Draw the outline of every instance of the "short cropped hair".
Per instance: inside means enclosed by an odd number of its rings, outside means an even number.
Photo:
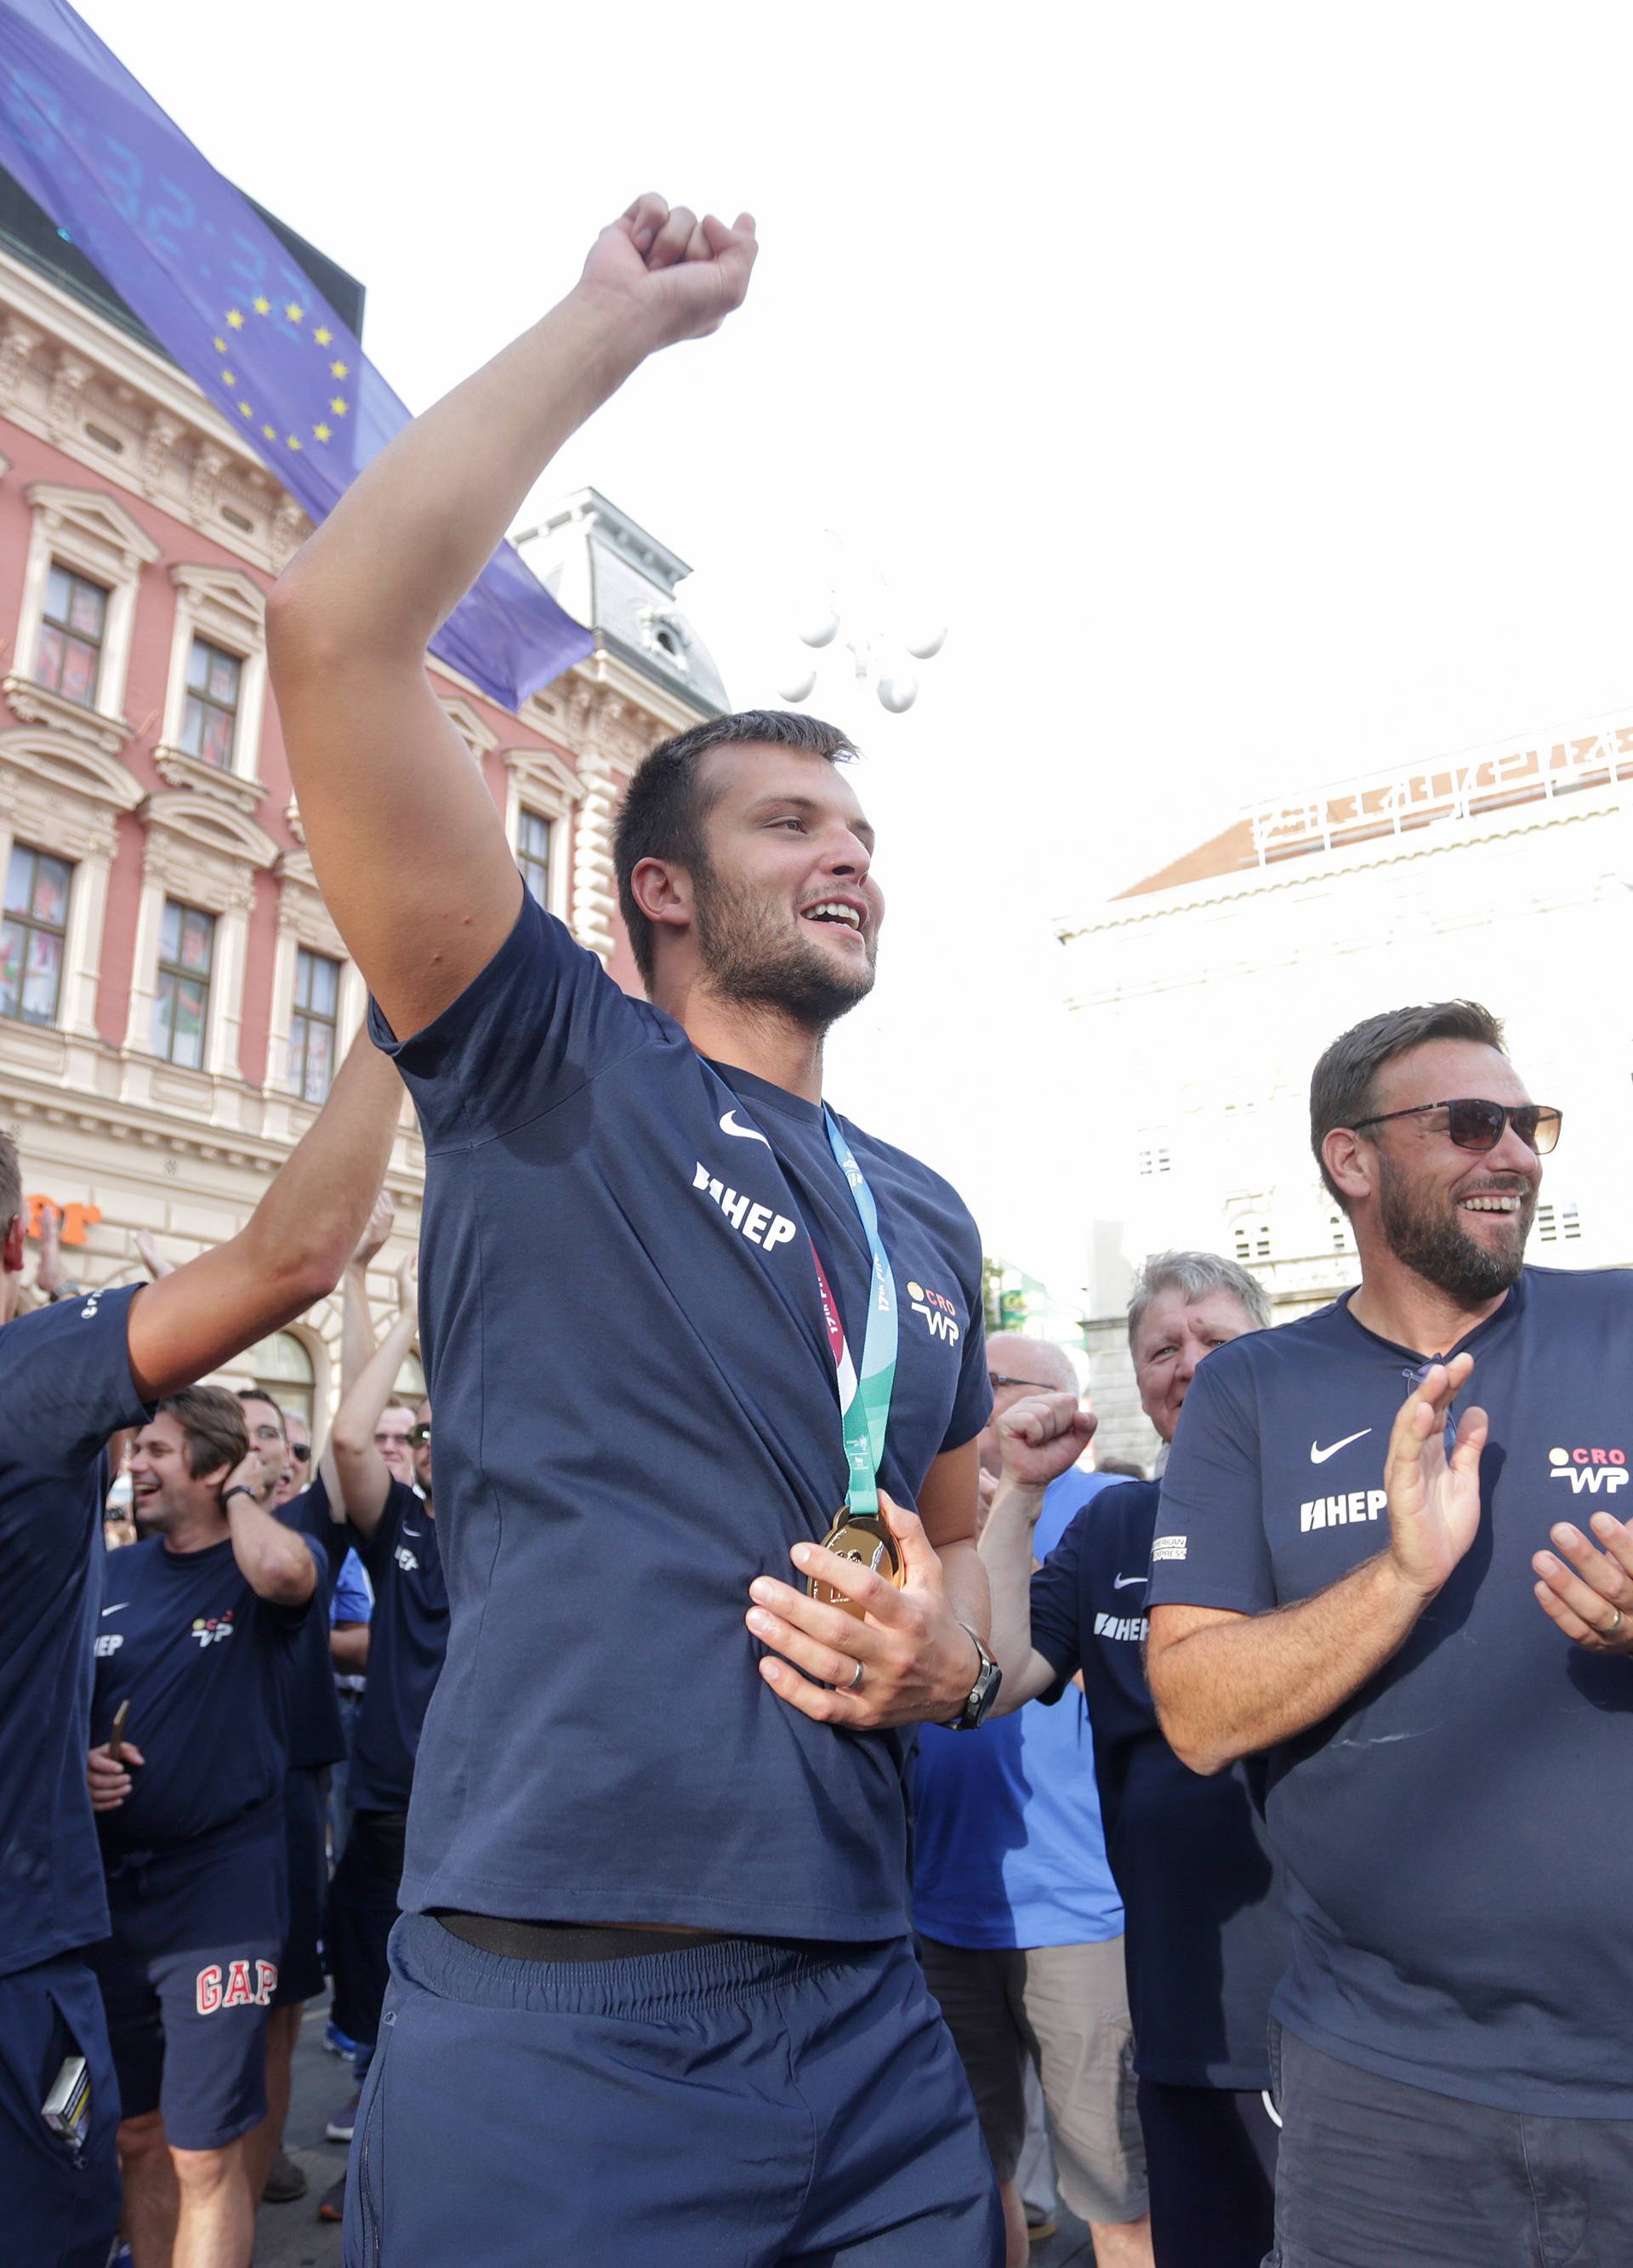
[[[172,1415],[186,1437],[184,1456],[188,1474],[195,1478],[224,1466],[232,1469],[249,1454],[250,1441],[240,1401],[236,1394],[217,1387],[198,1385],[162,1399],[157,1406],[158,1413]]]
[[[1140,1325],[1153,1300],[1165,1290],[1177,1287],[1191,1303],[1217,1291],[1232,1295],[1251,1317],[1254,1329],[1267,1329],[1271,1322],[1269,1299],[1257,1279],[1234,1262],[1218,1254],[1195,1250],[1171,1250],[1148,1256],[1129,1301],[1128,1334],[1131,1351]]]
[[[716,747],[763,743],[813,754],[835,763],[852,760],[857,753],[841,729],[804,712],[757,710],[716,718],[664,740],[643,760],[629,783],[616,821],[614,850],[621,911],[640,974],[650,988],[655,964],[654,926],[635,902],[631,880],[636,866],[648,858],[673,861],[695,873],[708,867],[702,829],[711,799],[698,784],[700,761]]]
[[[1328,1046],[1315,1066],[1310,1089],[1311,1145],[1327,1189],[1347,1212],[1348,1203],[1328,1171],[1321,1152],[1325,1135],[1335,1129],[1350,1127],[1371,1115],[1376,1075],[1390,1060],[1436,1038],[1467,1041],[1506,1053],[1503,1024],[1479,1003],[1460,999],[1409,1006],[1372,1016],[1350,1028]]]
[[[23,1211],[22,1179],[19,1157],[15,1143],[9,1135],[0,1130],[0,1241],[4,1241],[12,1222]]]
[[[241,1405],[253,1402],[260,1402],[272,1410],[276,1416],[288,1440],[286,1412],[271,1393],[259,1387],[246,1387],[236,1389],[237,1398]]]

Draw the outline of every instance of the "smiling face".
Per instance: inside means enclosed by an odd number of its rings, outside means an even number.
[[[1163,1441],[1171,1443],[1191,1380],[1203,1359],[1218,1347],[1258,1328],[1253,1317],[1231,1292],[1218,1289],[1192,1299],[1181,1285],[1168,1284],[1152,1295],[1135,1331],[1131,1350],[1137,1387],[1144,1412]]]
[[[704,980],[714,996],[739,1005],[776,1009],[813,1028],[823,1029],[872,990],[884,902],[871,873],[874,834],[843,770],[820,755],[762,743],[716,747],[702,760],[698,783],[708,802],[702,828],[705,854],[689,877],[697,952]]]
[[[1365,1128],[1357,1139],[1365,1145],[1358,1162],[1371,1166],[1371,1189],[1354,1207],[1358,1238],[1369,1206],[1383,1241],[1397,1260],[1431,1284],[1471,1307],[1498,1297],[1518,1279],[1541,1181],[1541,1160],[1509,1126],[1493,1150],[1477,1153],[1450,1141],[1444,1113],[1432,1112]],[[1374,1082],[1369,1116],[1463,1096],[1517,1104],[1529,1100],[1525,1086],[1505,1055],[1474,1042],[1437,1039],[1385,1064]]]
[[[138,1433],[129,1454],[134,1512],[146,1531],[163,1533],[218,1512],[220,1491],[228,1467],[195,1477],[188,1468],[188,1433],[173,1414],[160,1410]]]

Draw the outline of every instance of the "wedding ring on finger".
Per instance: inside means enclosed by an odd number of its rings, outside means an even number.
[[[852,1677],[844,1690],[854,1692],[862,1686],[864,1673],[864,1663],[858,1659],[856,1663]],[[1618,1623],[1621,1616],[1618,1611]]]
[[[1600,1626],[1599,1634],[1604,1638],[1608,1639],[1617,1636],[1624,1619],[1622,1610],[1613,1605],[1611,1620],[1606,1624]]]

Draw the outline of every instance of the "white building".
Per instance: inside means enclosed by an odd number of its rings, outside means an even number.
[[[1348,783],[1294,805],[1263,807],[1059,933],[1070,955],[1068,1003],[1095,1074],[1093,1107],[1078,1109],[1085,1187],[1093,1192],[1086,1278],[1091,1366],[1103,1450],[1150,1461],[1157,1445],[1134,1396],[1122,1318],[1133,1275],[1145,1254],[1173,1245],[1218,1249],[1244,1262],[1268,1287],[1280,1321],[1320,1306],[1355,1279],[1355,1251],[1342,1216],[1323,1189],[1308,1143],[1307,1090],[1313,1065],[1332,1038],[1367,1015],[1415,1001],[1471,996],[1504,1020],[1510,1049],[1534,1097],[1563,1111],[1559,1150],[1548,1160],[1529,1256],[1550,1266],[1595,1266],[1633,1263],[1633,1226],[1622,1180],[1633,1145],[1633,1008],[1626,983],[1633,928],[1633,719]]]

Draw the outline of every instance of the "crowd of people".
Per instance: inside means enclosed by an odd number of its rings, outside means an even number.
[[[747,293],[755,235],[643,197],[597,240],[577,287],[532,331],[401,435],[357,480],[273,595],[269,659],[312,858],[371,1002],[326,1105],[237,1238],[147,1282],[15,1313],[26,1226],[15,1152],[0,1146],[0,2186],[28,2262],[101,2268],[121,2223],[136,2268],[246,2268],[255,2198],[276,2185],[298,2008],[325,1988],[360,2080],[342,2211],[348,2268],[578,2261],[651,2268],[1018,2268],[1044,2214],[1026,2199],[1038,2096],[1058,2183],[1105,2268],[1583,2268],[1633,2257],[1633,2104],[1615,1742],[1633,1697],[1633,1543],[1613,1509],[1628,1469],[1625,1275],[1529,1270],[1523,1253],[1559,1111],[1532,1101],[1493,1017],[1467,1000],[1379,1013],[1335,1038],[1312,1074],[1312,1162],[1354,1230],[1359,1282],[1328,1309],[1274,1328],[1263,1288],[1219,1255],[1176,1249],[1146,1262],[1128,1313],[1139,1395],[1165,1449],[1159,1478],[1092,1469],[1093,1422],[1058,1347],[982,1329],[980,1238],[953,1188],[828,1103],[823,1037],[872,987],[884,904],[844,735],[807,715],[760,711],[708,720],[651,752],[625,792],[614,853],[622,914],[647,997],[626,993],[524,889],[486,787],[426,684],[421,658],[556,446],[655,349],[715,328]],[[315,1466],[275,1401],[200,1383],[343,1283],[343,1398]],[[419,1272],[377,1345],[364,1281],[389,1225],[379,1197],[402,1082],[426,1138]],[[136,1543],[104,1550],[110,1445],[124,1435]],[[392,1399],[416,1329],[439,1422]]]

